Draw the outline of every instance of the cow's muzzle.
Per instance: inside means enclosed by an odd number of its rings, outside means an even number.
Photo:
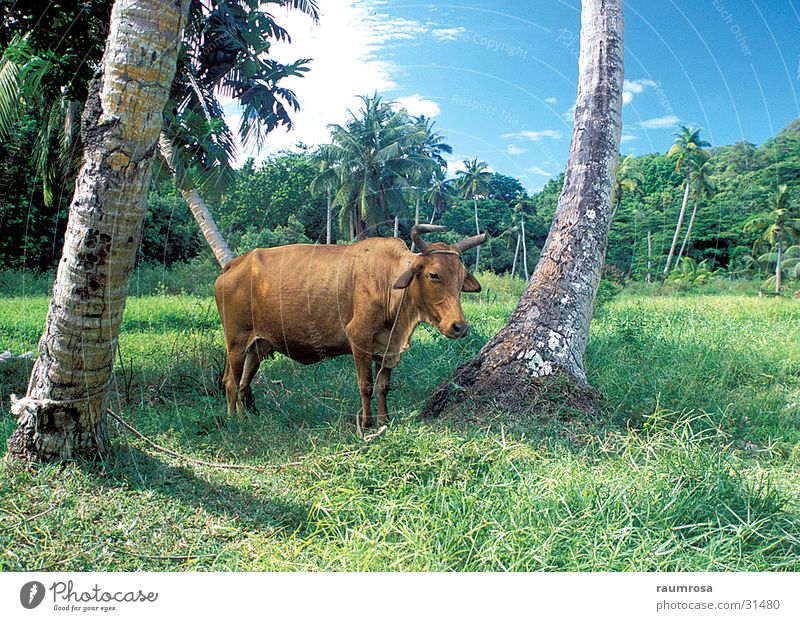
[[[462,338],[468,334],[469,328],[469,324],[465,322],[454,322],[446,332],[444,332],[446,336],[452,339],[458,339]]]

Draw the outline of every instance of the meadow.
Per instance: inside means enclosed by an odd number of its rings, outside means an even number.
[[[344,357],[307,368],[281,357],[264,362],[254,387],[259,413],[228,418],[218,380],[223,364],[222,336],[214,301],[208,294],[133,287],[121,335],[111,409],[157,444],[196,461],[253,466],[249,469],[214,468],[164,453],[110,420],[114,447],[102,462],[13,470],[0,460],[0,570],[196,570],[615,571],[798,570],[800,563],[800,321],[797,299],[755,296],[751,291],[698,289],[686,295],[642,286],[602,295],[595,313],[587,357],[590,382],[603,395],[595,414],[533,405],[527,412],[497,412],[484,418],[423,419],[418,415],[427,396],[459,362],[467,360],[502,326],[522,290],[522,281],[483,274],[484,293],[464,297],[465,313],[473,328],[468,339],[450,342],[430,328],[420,327],[393,380],[390,430],[368,444],[355,436],[354,421],[359,405],[352,360]],[[35,349],[47,313],[47,291],[29,286],[26,291],[3,287],[0,302],[0,349],[18,353]],[[8,410],[9,393],[24,393],[30,361],[0,362],[1,436],[8,437],[15,426]]]

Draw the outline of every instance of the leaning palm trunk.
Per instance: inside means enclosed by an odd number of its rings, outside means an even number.
[[[541,403],[541,387],[549,376],[565,375],[571,388],[585,386],[584,356],[595,297],[601,276],[612,212],[610,196],[618,162],[621,120],[623,71],[623,17],[621,0],[583,0],[578,90],[573,135],[563,186],[555,216],[538,263],[520,302],[503,329],[482,348],[476,357],[458,369],[431,397],[426,407],[428,414],[438,414],[446,404],[454,402],[451,410],[459,411],[461,402],[483,403],[488,407],[500,406],[523,412],[533,403]],[[453,386],[459,386],[458,392],[450,392]]]
[[[694,222],[698,207],[698,202],[699,201],[695,200],[693,209],[687,229],[687,231],[683,241],[680,249],[677,255],[675,263],[675,267],[677,267],[684,253],[687,248]]]
[[[680,212],[673,239],[663,273],[665,277],[669,272],[680,232],[685,214],[686,207],[688,202],[690,186],[690,182],[688,176],[687,177],[685,184],[686,185],[684,195]]]
[[[11,402],[18,426],[8,441],[9,459],[24,461],[50,461],[97,455],[109,448],[104,401],[112,378],[113,358],[125,305],[129,281],[140,242],[153,154],[162,124],[162,113],[176,69],[176,61],[189,1],[163,3],[155,0],[117,0],[114,4],[105,51],[101,65],[102,75],[91,87],[83,118],[84,160],[75,184],[63,249],[47,320],[25,398]]]
[[[194,218],[220,266],[225,267],[234,257],[226,241],[219,230],[206,204],[193,184],[188,172],[179,179],[176,171],[178,168],[175,164],[175,151],[171,142],[165,134],[161,133],[158,141],[160,153],[172,172],[176,185],[185,199]]]

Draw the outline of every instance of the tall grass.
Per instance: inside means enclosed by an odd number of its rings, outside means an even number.
[[[465,311],[474,328],[467,340],[449,342],[433,330],[420,327],[397,372],[389,407],[394,415],[389,432],[368,445],[356,438],[352,426],[359,404],[352,361],[345,357],[307,368],[280,357],[264,363],[254,390],[261,413],[228,419],[217,381],[224,356],[214,301],[208,296],[160,294],[130,299],[124,320],[112,407],[157,443],[197,459],[265,466],[267,471],[217,471],[177,460],[118,430],[111,453],[103,462],[19,471],[0,468],[0,569],[203,570],[796,570],[800,564],[800,388],[800,322],[793,299],[730,295],[678,297],[625,292],[601,305],[593,321],[587,362],[591,383],[604,394],[605,407],[596,417],[550,418],[538,413],[467,423],[419,420],[417,413],[434,386],[502,326],[524,285],[519,281],[482,274],[483,293],[465,297]],[[46,296],[0,298],[0,340],[14,352],[34,349],[48,308]],[[0,386],[5,404],[10,391],[24,391],[29,362],[17,361],[0,367]],[[9,435],[15,422],[7,415],[0,423],[0,434]]]

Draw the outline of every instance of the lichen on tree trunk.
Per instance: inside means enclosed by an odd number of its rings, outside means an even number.
[[[518,409],[525,407],[526,391],[538,391],[542,382],[563,375],[576,388],[587,387],[584,357],[597,288],[600,282],[612,212],[610,199],[618,161],[621,119],[623,71],[623,17],[621,0],[583,0],[578,92],[572,140],[563,187],[556,213],[538,263],[524,294],[505,327],[482,348],[475,358],[459,368],[430,398],[426,407],[426,414],[439,414],[445,406],[485,397]]]
[[[136,253],[140,242],[153,155],[163,122],[162,113],[176,68],[177,55],[188,8],[188,0],[165,3],[154,0],[117,0],[114,5],[100,76],[93,82],[82,120],[84,160],[75,185],[64,242],[47,319],[25,398],[12,400],[12,413],[18,416],[17,427],[8,442],[10,461],[52,461],[95,456],[108,448],[105,408],[106,392],[112,380],[113,359]]]

